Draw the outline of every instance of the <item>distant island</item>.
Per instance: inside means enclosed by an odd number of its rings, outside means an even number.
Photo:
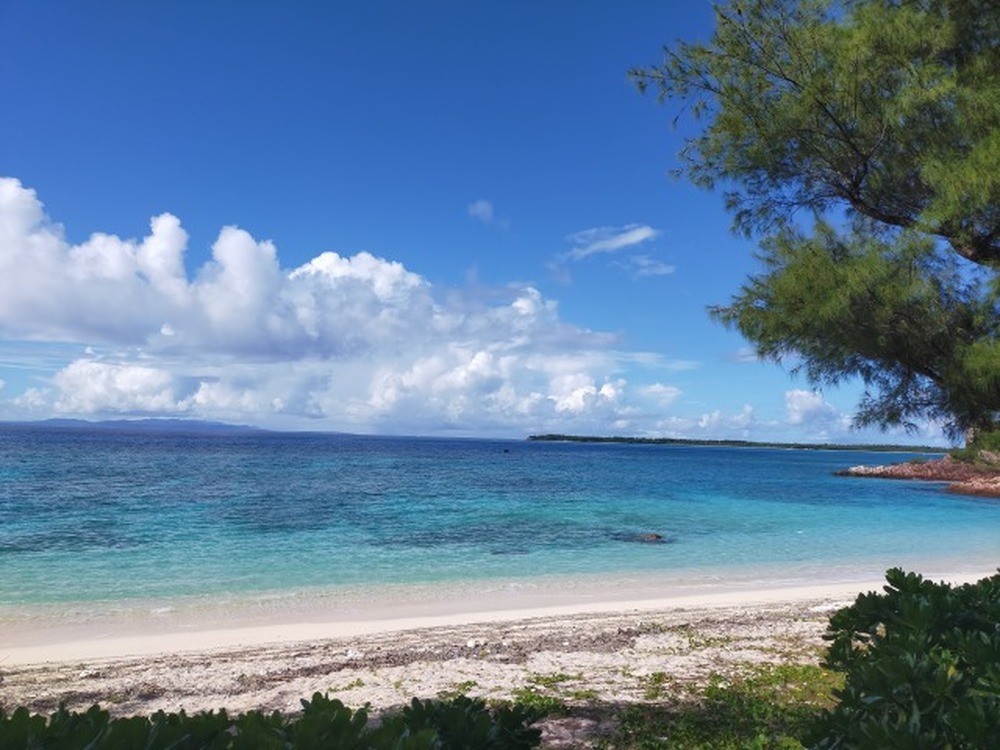
[[[640,444],[718,447],[795,449],[804,450],[831,450],[846,451],[932,453],[939,454],[949,452],[946,448],[927,446],[917,446],[886,444],[831,444],[764,442],[737,440],[718,440],[671,438],[655,438],[616,436],[589,436],[553,434],[528,435],[528,441]]]

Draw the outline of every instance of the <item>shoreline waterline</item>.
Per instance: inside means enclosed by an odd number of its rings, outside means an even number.
[[[539,618],[570,618],[582,615],[667,612],[692,608],[758,607],[767,604],[818,601],[843,606],[865,591],[882,590],[884,568],[846,566],[833,571],[771,567],[746,570],[724,569],[688,571],[686,575],[555,576],[513,580],[489,579],[456,583],[279,592],[248,597],[213,597],[149,601],[90,603],[22,607],[0,606],[0,664],[5,666],[92,661],[306,643],[432,628],[517,622]],[[995,574],[988,561],[950,559],[900,565],[932,579],[961,584]]]
[[[834,471],[869,455],[763,449],[632,446],[284,435],[193,436],[108,434],[95,431],[22,430],[15,435],[0,432],[0,670],[18,663],[126,656],[333,638],[469,622],[695,606],[695,601],[743,607],[766,597],[813,596],[849,600],[860,591],[880,588],[886,569],[896,566],[932,577],[980,578],[996,569],[1000,541],[1000,503],[946,494],[940,486],[835,477]],[[413,642],[433,636],[426,628]]]

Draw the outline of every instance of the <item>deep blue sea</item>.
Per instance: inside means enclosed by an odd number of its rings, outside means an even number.
[[[704,570],[782,570],[794,579],[823,571],[882,571],[889,565],[995,568],[1000,560],[1000,501],[949,495],[938,484],[835,477],[833,471],[855,464],[905,461],[907,454],[740,448],[367,437],[320,434],[247,433],[194,435],[114,432],[108,430],[0,427],[0,605],[11,607],[91,602],[255,595],[369,586],[529,580],[541,576],[689,576]],[[643,534],[661,535],[657,542],[640,541]]]

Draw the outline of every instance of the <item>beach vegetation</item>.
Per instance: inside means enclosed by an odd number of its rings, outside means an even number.
[[[1000,429],[996,428],[989,430],[974,431],[969,437],[965,446],[950,451],[950,455],[957,460],[980,465],[983,469],[996,470],[1000,464]]]
[[[568,708],[563,697],[549,694],[533,686],[518,687],[512,691],[513,704],[531,709],[544,716],[561,716],[567,714]]]
[[[536,747],[540,743],[541,731],[531,726],[544,714],[537,709],[517,704],[501,704],[490,707],[481,699],[461,696],[447,701],[421,701],[415,698],[402,712],[397,720],[406,731],[432,732],[438,743],[433,747],[448,748],[478,748],[498,750],[516,750]]]
[[[961,586],[927,580],[918,574],[891,569],[883,592],[861,594],[854,604],[835,613],[830,622],[825,666],[844,673],[844,686],[836,691],[837,704],[824,712],[812,734],[816,749],[900,747],[970,749],[996,746],[996,731],[1000,724],[1000,574]]]
[[[167,750],[307,749],[372,750],[457,750],[477,747],[486,750],[524,750],[538,746],[541,732],[532,726],[542,714],[533,708],[511,704],[490,706],[480,699],[460,697],[444,701],[415,699],[400,711],[381,716],[377,725],[369,722],[367,709],[352,710],[339,701],[316,692],[310,700],[302,700],[303,713],[289,718],[278,712],[251,711],[231,718],[225,710],[191,714],[158,712],[149,717],[114,717],[96,705],[81,713],[61,708],[48,717],[31,713],[21,706],[8,715],[0,708],[0,748],[75,750],[82,747],[91,750]]]
[[[569,689],[564,691],[564,695],[569,701],[584,702],[589,702],[596,701],[598,697],[598,694],[596,690],[589,688],[584,688],[580,689]]]
[[[439,691],[437,698],[444,700],[448,700],[467,695],[473,689],[479,685],[475,680],[465,680],[455,684],[451,689]]]
[[[584,675],[580,674],[572,675],[564,673],[556,673],[552,674],[533,674],[528,679],[530,683],[543,687],[553,688],[565,682],[582,679]]]
[[[598,696],[595,690],[579,685],[586,677],[582,674],[553,673],[528,675],[527,684],[512,691],[514,703],[531,707],[547,716],[563,716],[570,712],[566,701],[587,702],[595,700]]]
[[[700,631],[699,629],[690,624],[684,624],[679,626],[668,628],[664,631],[673,633],[680,637],[685,639],[687,643],[686,650],[700,650],[710,648],[723,648],[729,645],[732,641],[732,637],[728,635],[710,635]]]
[[[669,681],[666,672],[658,671],[648,675],[643,679],[644,689],[643,695],[646,700],[657,700],[665,697]]]
[[[927,418],[941,423],[957,441],[968,429],[990,430],[1000,414],[1000,167],[1000,6],[993,0],[729,0],[715,5],[716,29],[708,42],[680,42],[665,48],[662,62],[630,72],[639,87],[681,104],[698,125],[681,154],[680,173],[700,187],[723,189],[735,231],[757,240],[762,267],[729,302],[709,309],[714,318],[742,333],[765,359],[788,363],[819,387],[859,378],[866,387],[854,421],[859,425],[914,427]]]
[[[660,702],[627,706],[621,710],[615,728],[602,747],[620,750],[654,750],[662,748],[689,750],[800,750],[804,747],[801,740],[816,721],[823,707],[831,705],[834,688],[840,684],[840,676],[816,665],[784,664],[758,666],[739,676],[712,675],[705,689],[685,693],[681,687],[667,691],[667,676],[660,672],[650,676],[649,686],[656,688],[655,695],[647,695],[647,699]]]

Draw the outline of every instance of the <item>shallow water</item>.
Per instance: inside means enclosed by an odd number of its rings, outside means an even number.
[[[544,580],[633,579],[719,580],[735,570],[754,580],[809,582],[817,576],[876,577],[888,566],[993,569],[1000,554],[1000,501],[947,495],[939,484],[834,477],[833,472],[848,465],[906,460],[906,454],[738,448],[362,437],[334,435],[263,433],[220,435],[152,434],[42,428],[0,428],[0,606],[15,607],[149,601],[169,609],[173,600],[323,596],[382,587],[489,586],[507,588]],[[640,541],[645,533],[663,537],[655,542]]]

